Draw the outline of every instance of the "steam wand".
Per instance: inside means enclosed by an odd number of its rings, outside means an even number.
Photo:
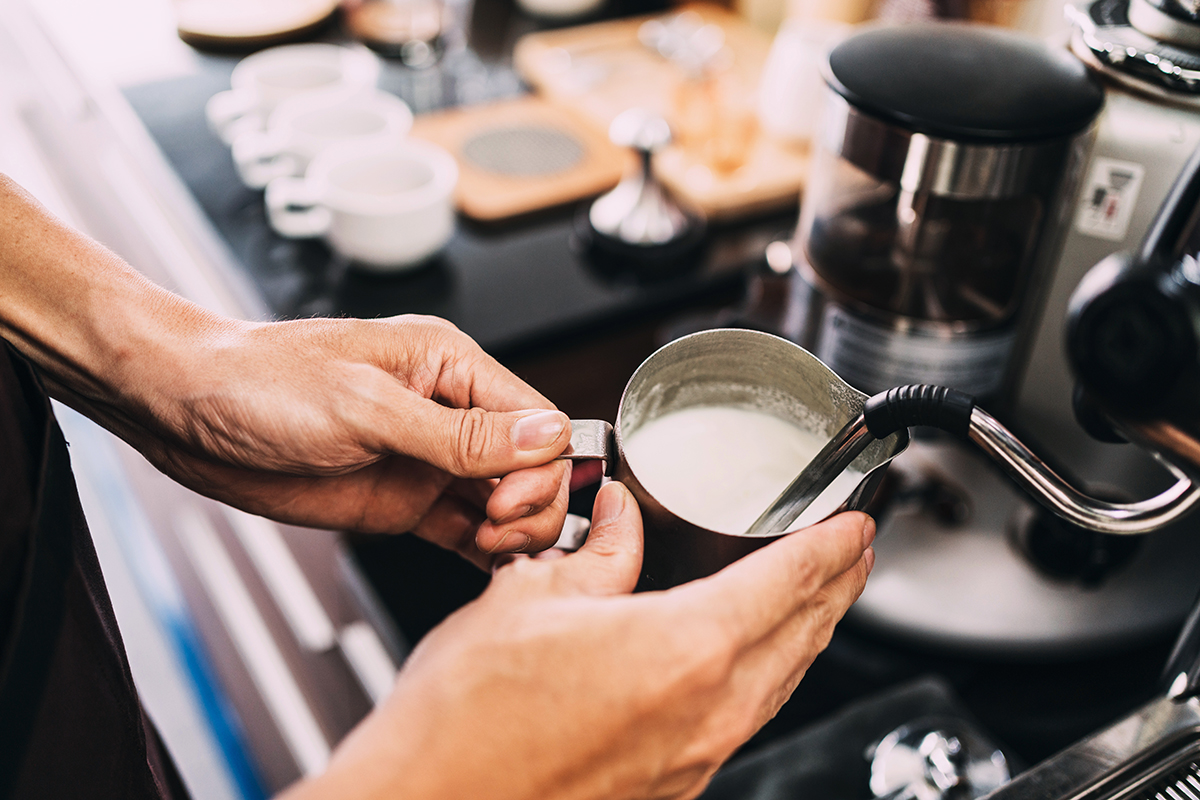
[[[972,396],[946,387],[922,385],[896,387],[867,399],[862,413],[845,425],[747,530],[748,537],[783,534],[815,498],[872,442],[913,425],[932,426],[972,441],[998,463],[1026,491],[1052,512],[1081,528],[1112,534],[1141,534],[1164,527],[1187,513],[1200,499],[1200,489],[1177,467],[1160,459],[1176,478],[1176,483],[1156,497],[1132,503],[1115,503],[1088,497],[1061,478],[991,415],[976,406]]]

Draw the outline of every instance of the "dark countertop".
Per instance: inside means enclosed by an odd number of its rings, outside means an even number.
[[[248,189],[239,182],[228,149],[206,127],[202,106],[212,94],[227,88],[237,56],[202,55],[200,72],[181,78],[127,88],[125,94],[170,163],[199,202],[274,314],[280,317],[341,316],[375,317],[403,313],[426,313],[448,318],[499,358],[514,355],[561,339],[566,334],[603,332],[652,314],[684,309],[719,298],[736,299],[769,241],[788,234],[795,223],[795,210],[712,231],[707,252],[672,278],[642,283],[632,275],[614,275],[595,268],[574,240],[572,220],[579,205],[557,208],[502,223],[483,225],[461,218],[447,249],[427,265],[408,273],[380,275],[357,270],[316,240],[296,241],[277,236],[267,226],[261,191]],[[507,97],[524,91],[520,81],[501,55],[483,56],[465,48],[447,56],[439,66],[419,72],[385,60],[381,87],[400,95],[417,113],[444,106]],[[501,53],[514,37],[509,32],[488,46]],[[488,26],[492,34],[530,23],[516,19],[507,28]]]

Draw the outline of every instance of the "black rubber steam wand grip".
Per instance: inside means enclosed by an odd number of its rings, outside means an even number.
[[[927,426],[936,428],[963,438],[968,437],[975,400],[971,395],[947,387],[928,385],[907,385],[893,388],[870,397],[865,403],[863,415],[868,431],[877,439],[883,439],[901,429],[913,426]]]

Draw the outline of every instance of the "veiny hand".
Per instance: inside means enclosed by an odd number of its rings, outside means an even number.
[[[374,532],[413,532],[488,566],[490,553],[542,549],[554,543],[566,514],[569,474],[567,461],[551,461],[570,441],[570,422],[545,399],[482,351],[470,338],[442,319],[409,316],[382,320],[312,320],[258,325],[222,322],[194,341],[178,378],[146,380],[147,385],[169,387],[160,406],[125,429],[127,435],[157,467],[191,488],[249,511],[296,524]]]
[[[314,320],[255,325],[222,318],[155,286],[109,251],[56,219],[12,181],[0,174],[0,334],[36,363],[52,395],[95,418],[136,446],[160,469],[193,489],[249,511],[298,524],[376,532],[414,531],[489,567],[491,552],[544,549],[556,540],[565,515],[569,467],[552,460],[570,442],[568,420],[543,397],[507,371],[449,323],[424,316],[380,320]]]
[[[580,552],[560,557],[518,557],[498,569],[485,594],[430,633],[409,657],[390,700],[346,738],[325,775],[296,787],[290,800],[311,800],[319,797],[522,800],[640,800],[695,797],[718,767],[780,708],[829,639],[834,626],[861,591],[873,561],[873,522],[862,513],[845,513],[758,550],[714,576],[664,592],[630,594],[641,567],[641,518],[634,501],[622,485],[612,482],[598,493],[591,536]]]

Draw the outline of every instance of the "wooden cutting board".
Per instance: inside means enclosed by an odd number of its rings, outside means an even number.
[[[596,195],[616,185],[625,169],[633,166],[632,154],[612,144],[601,130],[569,109],[531,95],[517,99],[420,115],[416,118],[410,135],[438,144],[451,152],[459,162],[460,178],[456,193],[457,206],[463,214],[479,220],[494,221]]]
[[[605,132],[614,116],[631,107],[645,107],[660,113],[670,122],[678,142],[656,156],[656,173],[671,190],[705,212],[712,220],[734,219],[795,204],[808,176],[808,148],[771,139],[758,128],[753,102],[772,39],[723,7],[707,4],[689,4],[664,15],[618,20],[529,34],[517,42],[513,61],[524,79],[549,100],[576,111]],[[722,29],[726,43],[718,64],[703,81],[690,77],[678,66],[641,43],[637,34],[643,23],[652,19],[667,20],[681,11],[689,11]]]

